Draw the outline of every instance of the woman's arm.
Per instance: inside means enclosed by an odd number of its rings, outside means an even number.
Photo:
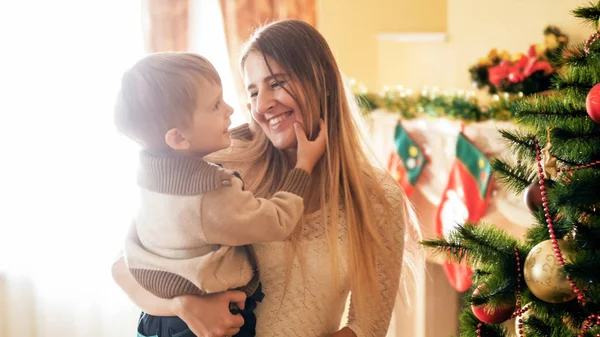
[[[243,310],[246,297],[245,293],[240,291],[230,291],[204,296],[181,296],[171,299],[158,298],[139,285],[130,273],[122,257],[112,265],[112,275],[114,280],[137,306],[147,313],[156,316],[179,316],[198,337],[205,336],[218,337],[235,335],[244,323],[242,315],[232,315],[229,310],[229,303],[235,303]]]

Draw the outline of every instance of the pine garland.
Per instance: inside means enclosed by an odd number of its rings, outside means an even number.
[[[392,113],[398,113],[404,120],[427,117],[432,118],[446,118],[468,122],[480,122],[490,120],[507,121],[512,119],[512,114],[510,110],[510,104],[520,95],[495,95],[492,103],[488,106],[482,106],[473,94],[462,92],[451,94],[442,94],[435,90],[430,92],[426,89],[415,95],[409,90],[388,90],[379,95],[363,91],[355,93],[355,98],[365,116],[377,109],[383,109]]]

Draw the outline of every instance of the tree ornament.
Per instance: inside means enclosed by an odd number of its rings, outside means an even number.
[[[535,181],[527,188],[524,194],[524,200],[525,204],[530,211],[534,213],[541,209],[543,204],[542,197],[540,189],[541,185],[540,185],[539,181]]]
[[[589,116],[596,123],[600,124],[600,83],[594,86],[589,92],[586,99],[586,109]]]
[[[571,300],[577,297],[567,278],[567,276],[555,255],[553,244],[553,240],[546,240],[533,247],[526,258],[524,268],[524,278],[528,287],[536,297],[546,302],[553,303],[563,303]],[[561,252],[564,260],[568,261],[573,248],[572,243],[562,240],[555,240]]]
[[[531,304],[528,304],[523,307],[523,312],[520,317],[516,317],[515,320],[515,332],[516,336],[521,337],[527,337],[527,335],[524,331],[523,326],[523,322],[525,322],[529,317],[533,315],[533,313],[531,309]]]
[[[586,54],[589,54],[590,52],[590,48],[600,37],[600,30],[590,36],[586,41],[584,45],[584,50]]]
[[[553,178],[557,176],[557,158],[552,155],[550,151],[552,147],[550,140],[550,132],[548,129],[548,141],[546,145],[541,151],[543,155],[544,177],[546,179]]]
[[[487,304],[475,305],[471,305],[472,310],[475,316],[481,321],[488,324],[496,324],[504,322],[511,318],[512,315],[515,310],[516,306],[514,300],[509,303],[503,304],[500,306],[493,308]],[[486,291],[485,285],[483,284],[478,286],[473,293],[473,295],[477,295],[481,293]]]
[[[526,206],[530,211],[534,213],[538,211],[539,209],[543,208],[543,202],[544,204],[540,181],[536,180],[526,189],[523,195],[524,197],[524,202]],[[545,182],[545,186],[544,190],[552,186],[553,181],[547,180]]]

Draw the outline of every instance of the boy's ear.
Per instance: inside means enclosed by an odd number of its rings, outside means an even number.
[[[180,131],[176,128],[171,128],[173,129],[168,130],[165,136],[165,141],[169,147],[175,150],[186,150],[190,148],[190,143]]]

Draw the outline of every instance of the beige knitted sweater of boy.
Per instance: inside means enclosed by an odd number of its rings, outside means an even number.
[[[139,209],[125,243],[125,260],[131,273],[143,287],[159,297],[170,298],[187,294],[201,295],[239,288],[250,294],[256,289],[258,276],[254,254],[249,244],[285,240],[296,226],[304,210],[303,197],[310,178],[309,173],[295,168],[287,177],[282,189],[269,199],[255,198],[252,193],[243,190],[243,182],[234,172],[209,163],[198,157],[185,156],[171,157],[154,156],[143,151],[140,155],[140,166],[138,180],[141,192]]]
[[[272,242],[253,245],[261,271],[261,283],[265,298],[259,303],[255,312],[257,316],[256,335],[262,337],[329,337],[334,332],[340,329],[340,324],[349,327],[359,337],[385,337],[392,314],[399,286],[401,269],[403,262],[404,240],[406,219],[405,214],[404,195],[397,183],[384,171],[379,170],[377,178],[391,207],[390,216],[382,220],[381,225],[393,229],[393,235],[384,238],[385,245],[394,257],[394,264],[387,270],[377,269],[378,289],[383,297],[383,306],[374,308],[363,315],[355,311],[352,299],[350,299],[350,312],[347,321],[342,322],[342,317],[349,293],[350,281],[348,275],[348,239],[346,221],[342,211],[339,221],[340,229],[338,233],[338,251],[330,253],[337,254],[340,259],[338,273],[340,277],[339,282],[333,283],[333,269],[330,262],[326,230],[321,211],[314,212],[305,216],[302,226],[300,245],[301,254],[295,258],[288,272],[289,242]],[[232,138],[242,139],[250,137],[249,126],[245,125],[233,130]],[[375,208],[382,209],[381,204],[372,198]],[[401,310],[395,315],[404,315]]]

